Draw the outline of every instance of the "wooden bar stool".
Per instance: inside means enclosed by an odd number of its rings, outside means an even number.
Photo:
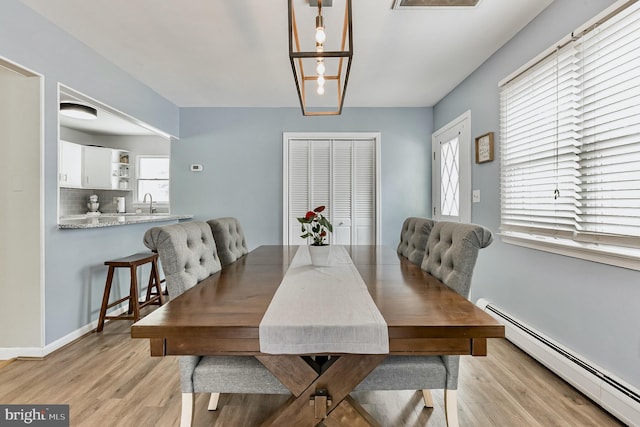
[[[164,301],[158,269],[158,253],[144,252],[113,260],[107,261],[103,264],[109,266],[100,313],[99,319],[96,332],[102,331],[106,319],[119,320],[124,320],[131,319],[137,322],[140,318],[140,308],[144,307],[150,304],[162,305]],[[111,303],[109,303],[110,292],[115,271],[116,268],[130,268],[130,286],[129,295]],[[145,301],[139,302],[138,291],[137,267],[151,262],[151,269]],[[121,303],[128,300],[129,302],[128,313],[117,316],[107,316],[106,313],[108,309]]]

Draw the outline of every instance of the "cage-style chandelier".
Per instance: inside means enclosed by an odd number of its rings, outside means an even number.
[[[293,2],[302,3],[301,0],[288,0],[289,44],[289,55],[302,112],[304,116],[341,115],[353,55],[352,36],[352,19],[351,0],[308,0],[310,8],[299,8],[297,21]],[[338,3],[344,3],[344,16],[340,14]],[[325,10],[329,7],[333,7],[329,13]],[[300,46],[305,46],[309,50],[302,50]],[[298,21],[301,25],[298,31]],[[334,30],[331,34],[327,30]]]

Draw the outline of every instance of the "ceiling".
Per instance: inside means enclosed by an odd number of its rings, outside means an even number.
[[[60,91],[59,98],[60,102],[69,102],[92,106],[97,109],[97,118],[92,120],[73,118],[59,113],[59,121],[61,126],[81,131],[92,134],[111,135],[161,136],[169,138],[160,131],[151,128],[138,120],[135,119],[111,108],[68,88],[63,87]]]
[[[97,120],[87,120],[67,117],[60,114],[60,125],[69,128],[92,134],[107,135],[127,135],[150,136],[157,136],[158,133],[136,124],[120,116],[109,113],[99,109]]]
[[[295,107],[299,105],[288,55],[287,1],[228,0],[21,0],[28,6],[175,104],[180,107]],[[344,107],[412,107],[433,106],[554,0],[481,0],[476,7],[392,8],[394,0],[353,0],[353,61]],[[342,12],[344,0],[333,0],[333,7],[324,9],[326,15],[333,10]],[[307,0],[293,0],[296,10],[310,10]],[[298,32],[313,31],[312,24],[307,29],[298,18]],[[328,37],[333,37],[332,28],[327,28]]]

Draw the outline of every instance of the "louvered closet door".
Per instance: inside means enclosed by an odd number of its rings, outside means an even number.
[[[327,206],[325,214],[333,224],[334,230],[331,236],[331,243],[348,245],[353,244],[376,244],[376,172],[376,142],[373,138],[359,139],[291,139],[285,140],[285,211],[289,217],[285,218],[286,230],[284,241],[293,244],[307,243],[300,240],[301,228],[296,218],[304,215],[306,211],[321,205]]]
[[[319,206],[326,206],[328,210],[326,214],[330,219],[331,193],[331,141],[327,140],[314,140],[308,142],[310,148],[310,152],[309,165],[310,163],[309,175],[311,180],[310,193],[310,197],[311,203],[308,207],[309,210]],[[298,216],[302,216],[306,210],[302,214]]]
[[[373,140],[361,140],[359,141],[354,141],[353,149],[354,155],[354,167],[353,177],[354,181],[353,224],[354,244],[376,244],[375,227],[375,210],[376,202],[375,197],[376,193],[375,184],[376,165],[375,158],[375,145]]]
[[[331,208],[333,231],[332,242],[336,244],[350,245],[352,242],[352,207],[353,200],[352,193],[352,141],[348,140],[339,140],[333,142],[332,159],[333,171],[332,175],[333,179],[333,189],[332,193],[333,199],[332,210]]]
[[[309,186],[310,182],[309,170],[310,168],[309,158],[310,142],[306,140],[289,140],[288,149],[288,166],[288,174],[287,185],[289,196],[288,207],[286,213],[288,220],[288,243],[293,245],[300,244],[304,244],[306,241],[300,238],[301,232],[301,227],[296,218],[304,215],[311,205]]]

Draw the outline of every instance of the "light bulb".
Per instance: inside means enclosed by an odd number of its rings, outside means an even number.
[[[318,10],[318,15],[316,18],[316,30],[315,39],[317,43],[321,45],[325,42],[326,38],[326,33],[325,35],[324,27],[323,18],[321,14],[321,9]]]
[[[321,75],[320,74],[317,78],[317,83],[319,87],[323,87],[325,83],[325,80],[323,76]]]
[[[324,75],[326,70],[325,66],[322,60],[318,60],[317,65],[316,71],[318,75]]]
[[[319,95],[323,95],[325,91],[324,86],[318,86],[317,90],[317,94]]]

